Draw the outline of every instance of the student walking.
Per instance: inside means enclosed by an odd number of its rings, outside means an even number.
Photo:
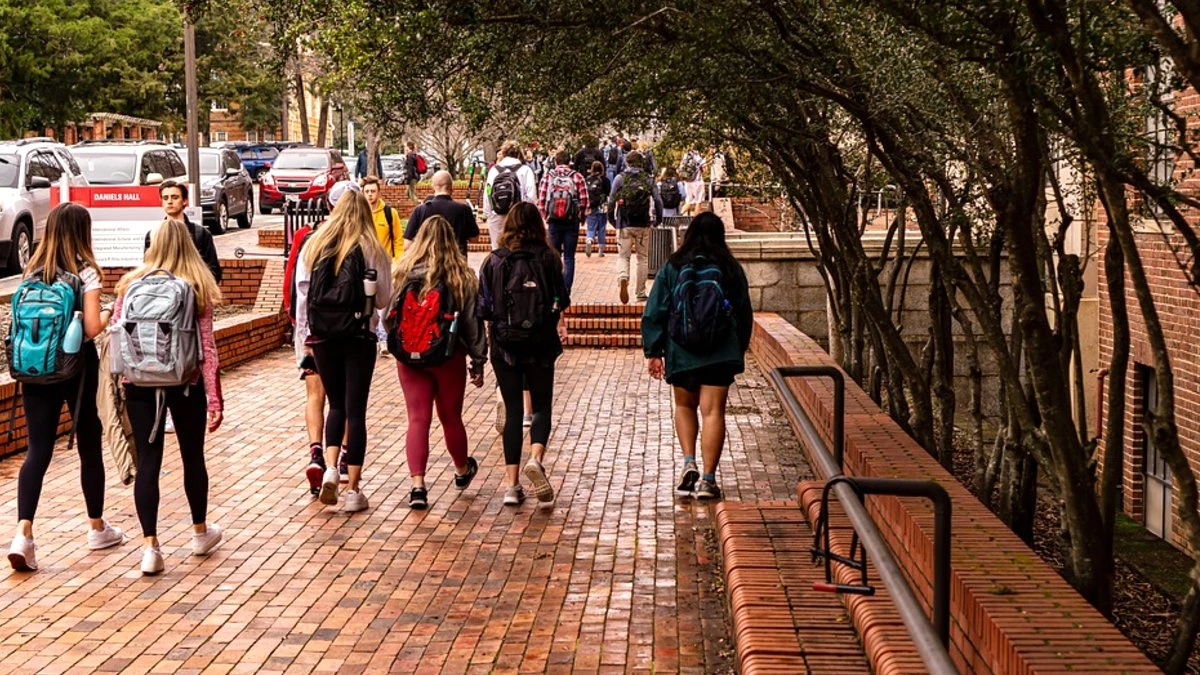
[[[515,206],[505,219],[500,246],[485,259],[480,271],[479,317],[490,323],[490,348],[491,360],[506,412],[502,434],[506,468],[504,505],[519,505],[526,497],[519,478],[523,439],[522,386],[529,390],[532,406],[530,436],[532,457],[523,469],[539,501],[550,502],[554,497],[554,491],[547,478],[543,462],[550,433],[555,363],[562,352],[567,333],[563,312],[570,306],[570,296],[563,279],[561,259],[548,243],[546,228],[538,209],[531,204],[522,203]]]
[[[586,229],[585,256],[590,257],[594,245],[599,244],[599,257],[605,257],[607,218],[604,208],[606,202],[611,191],[611,184],[606,174],[603,162],[598,160],[592,162],[590,169],[585,179],[589,201],[589,211],[586,218]]]
[[[148,576],[160,573],[165,569],[158,536],[159,479],[162,467],[164,422],[168,410],[174,419],[183,467],[183,483],[193,522],[192,554],[206,556],[223,540],[220,528],[206,519],[209,480],[204,457],[205,434],[217,431],[223,420],[223,402],[213,324],[213,309],[222,296],[216,282],[193,245],[189,231],[181,221],[168,220],[155,229],[143,265],[124,276],[118,284],[111,325],[114,374],[120,374],[125,384],[128,415],[134,432],[137,455],[134,499],[145,542],[141,571]],[[176,336],[174,340],[159,339],[164,333]]]
[[[745,274],[725,243],[725,226],[717,215],[707,211],[695,217],[687,228],[683,243],[658,272],[642,317],[643,345],[650,375],[656,379],[664,378],[673,386],[675,429],[683,451],[684,468],[675,490],[681,493],[695,492],[696,499],[720,498],[721,491],[716,482],[716,473],[725,440],[725,413],[729,387],[737,374],[744,372],[744,356],[749,346],[753,319]],[[699,435],[702,454],[703,474],[696,467],[696,447]]]
[[[635,151],[626,158],[627,168],[614,181],[608,201],[609,221],[617,227],[619,242],[618,277],[619,299],[624,304],[629,304],[630,258],[636,252],[637,266],[633,276],[637,301],[646,301],[645,285],[648,267],[648,236],[650,225],[662,222],[663,205],[653,178],[643,170],[643,157]]]
[[[551,245],[563,255],[565,287],[569,293],[573,286],[578,234],[589,208],[589,192],[583,175],[570,167],[570,154],[564,150],[555,155],[556,166],[547,172],[540,185],[538,205],[548,224]]]
[[[679,179],[684,183],[684,202],[682,207],[681,214],[694,216],[698,214],[705,199],[705,186],[703,178],[703,171],[706,165],[704,158],[694,149],[686,152],[679,165],[677,172]]]
[[[66,202],[54,208],[48,216],[44,237],[27,266],[27,273],[12,297],[13,318],[8,337],[11,345],[9,372],[20,385],[28,439],[27,452],[18,476],[17,491],[18,530],[7,555],[14,571],[37,571],[33,524],[45,477],[53,453],[63,402],[67,404],[73,420],[73,443],[77,444],[86,511],[90,524],[86,545],[93,551],[123,544],[124,534],[103,519],[105,471],[102,453],[102,429],[96,406],[99,362],[93,338],[103,330],[100,306],[101,280],[92,248],[90,215],[85,208]],[[57,326],[48,339],[41,339],[47,316],[53,316]]]
[[[483,208],[487,221],[492,249],[498,248],[505,218],[512,208],[520,202],[536,202],[538,184],[536,176],[532,169],[522,162],[520,145],[515,141],[505,141],[500,150],[500,159],[488,172],[485,183],[483,201]]]
[[[460,254],[454,230],[446,218],[436,214],[424,221],[406,255],[395,268],[392,285],[399,290],[388,317],[388,347],[397,360],[398,377],[405,396],[408,422],[406,452],[411,477],[410,508],[423,510],[428,504],[425,477],[430,447],[430,427],[435,406],[445,435],[446,445],[455,465],[455,486],[460,490],[468,487],[478,471],[477,461],[468,455],[468,440],[462,416],[468,371],[473,385],[482,388],[487,351],[483,325],[477,317],[478,282],[465,257]]]
[[[658,185],[660,195],[663,205],[663,218],[678,216],[683,199],[683,185],[678,179],[677,170],[673,167],[665,167],[662,172]]]
[[[325,423],[325,470],[318,498],[323,504],[337,505],[338,471],[336,467],[344,441],[349,482],[344,493],[343,512],[351,513],[368,509],[368,500],[359,487],[366,446],[366,412],[376,355],[378,310],[388,306],[392,291],[390,258],[378,241],[369,204],[360,192],[339,183],[332,188],[342,193],[327,222],[308,238],[296,266],[296,339],[302,341],[306,356],[310,354],[328,397],[329,409]]]

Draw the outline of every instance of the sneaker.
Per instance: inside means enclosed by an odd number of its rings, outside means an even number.
[[[323,449],[319,446],[312,446],[310,449],[310,462],[306,469],[305,474],[309,484],[312,496],[316,497],[319,493],[323,475],[326,469],[324,459],[322,455]]]
[[[125,536],[119,528],[112,527],[105,521],[104,526],[102,530],[89,529],[87,538],[88,542],[88,548],[91,550],[100,550],[116,546],[125,542]]]
[[[516,506],[521,504],[525,499],[525,494],[522,486],[518,484],[505,488],[505,491],[503,499],[503,504],[507,506]]]
[[[603,247],[601,247],[601,249],[598,255],[599,258],[603,258],[607,256],[606,255],[603,249]]]
[[[628,304],[629,300],[628,279],[619,279],[619,297],[622,304]]]
[[[466,489],[477,474],[479,469],[477,461],[472,457],[468,457],[467,462],[467,469],[465,473],[461,474],[456,473],[454,479],[456,487],[461,490]]]
[[[546,475],[543,465],[537,460],[531,458],[524,468],[524,474],[529,479],[532,484],[534,493],[538,500],[542,502],[551,502],[554,498],[554,491]]]
[[[337,469],[333,467],[328,467],[325,471],[319,493],[318,498],[321,503],[328,505],[336,505],[338,498],[338,476]]]
[[[14,570],[23,572],[36,571],[38,567],[36,560],[36,546],[32,538],[28,538],[21,535],[17,535],[13,539],[8,556],[8,558]]]
[[[411,509],[418,510],[423,510],[428,507],[427,492],[426,488],[415,487],[410,490],[410,495],[409,504]]]
[[[713,482],[702,479],[697,484],[695,495],[696,499],[720,499],[722,495],[720,488]]]
[[[495,427],[498,433],[502,433],[506,422],[506,416],[505,407],[503,401],[497,401],[495,413]]]
[[[523,427],[531,427],[533,420],[533,416],[530,414],[523,417]]]
[[[696,484],[700,477],[700,473],[698,470],[697,465],[693,460],[685,463],[684,469],[676,488],[676,493],[690,494],[695,490]]]
[[[587,237],[585,244],[585,257],[591,257],[594,241],[591,237]]]
[[[348,465],[346,461],[346,455],[345,451],[342,451],[338,465],[338,483],[349,483]]]
[[[223,536],[221,529],[215,524],[209,523],[204,533],[193,533],[192,540],[192,556],[205,556],[209,554],[219,545],[222,540]]]
[[[151,547],[147,546],[144,551],[141,566],[141,571],[143,575],[152,576],[159,574],[165,569],[164,559],[159,548]]]
[[[351,513],[363,511],[367,509],[369,505],[367,499],[361,490],[347,490],[344,494],[344,502],[342,512]]]
[[[175,434],[175,428],[172,417],[168,413],[166,416],[165,423],[164,432],[168,434]]]

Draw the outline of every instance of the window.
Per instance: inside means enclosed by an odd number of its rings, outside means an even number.
[[[58,149],[56,153],[59,159],[59,163],[65,167],[69,167],[70,173],[74,176],[79,176],[81,172],[81,168],[69,151],[62,149]]]
[[[1144,121],[1144,138],[1146,142],[1146,164],[1150,179],[1159,186],[1169,187],[1174,183],[1176,138],[1172,120],[1164,110],[1173,107],[1174,93],[1171,88],[1173,66],[1170,59],[1166,58],[1158,64],[1146,67],[1143,87],[1148,100],[1154,104],[1149,108]],[[1143,211],[1147,216],[1159,216],[1159,207],[1152,202],[1147,204]]]
[[[214,112],[228,112],[228,103],[223,101],[219,101],[213,100],[211,103],[211,110]]]
[[[223,152],[225,170],[234,169],[232,170],[240,171],[242,167],[242,164],[236,153],[232,152]]]
[[[258,134],[256,130],[251,130],[246,132],[246,142],[254,143],[258,141]]]
[[[52,183],[60,180],[63,170],[52,152],[39,151],[30,155],[28,176],[40,176],[49,179]]]
[[[187,173],[187,169],[183,161],[178,155],[177,153],[168,153],[168,162],[170,170],[170,174],[165,174],[170,177],[186,177]]]
[[[212,133],[212,142],[217,143],[222,143],[228,141],[228,133],[224,131],[217,131]]]
[[[1172,494],[1173,482],[1171,472],[1154,442],[1153,435],[1149,432],[1147,423],[1150,419],[1157,404],[1158,392],[1155,371],[1150,367],[1138,365],[1137,370],[1137,377],[1142,393],[1141,411],[1144,466],[1143,472],[1144,496],[1144,524],[1149,531],[1164,539],[1170,540],[1172,529]]]
[[[268,131],[263,133],[263,142],[273,142],[276,140],[273,132]]]
[[[140,171],[140,178],[139,183],[146,184],[150,174],[158,172],[158,167],[156,167],[152,161],[152,153],[147,153],[142,156]]]

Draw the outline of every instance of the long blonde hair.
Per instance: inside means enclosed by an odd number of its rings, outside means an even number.
[[[150,244],[141,266],[122,277],[116,288],[118,295],[123,295],[133,282],[158,269],[166,270],[193,286],[196,297],[198,311],[202,312],[220,303],[222,296],[220,289],[211,271],[200,256],[188,227],[182,221],[169,219],[164,221],[152,231]]]
[[[44,237],[32,255],[27,267],[30,271],[39,270],[42,281],[48,284],[53,283],[58,269],[78,275],[83,267],[90,266],[100,273],[100,268],[95,259],[92,246],[91,219],[87,209],[77,204],[67,202],[60,204],[51,210],[47,220]]]
[[[468,302],[472,302],[478,291],[478,281],[468,264],[466,257],[460,251],[454,231],[447,219],[438,214],[422,222],[413,244],[407,248],[401,260],[393,267],[393,287],[399,294],[413,268],[425,265],[425,280],[421,292],[422,296],[440,283],[446,283],[458,307],[464,307]]]
[[[338,273],[346,257],[357,247],[361,248],[369,268],[373,261],[390,260],[390,256],[384,250],[377,237],[374,225],[374,219],[369,202],[360,192],[347,190],[338,200],[328,220],[318,228],[306,243],[303,252],[305,262],[309,270],[315,270],[318,264],[334,255],[334,274]]]

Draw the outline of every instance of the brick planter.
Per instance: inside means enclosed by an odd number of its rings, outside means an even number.
[[[257,238],[258,246],[264,248],[273,248],[283,250],[285,243],[284,228],[264,228],[257,231]]]

